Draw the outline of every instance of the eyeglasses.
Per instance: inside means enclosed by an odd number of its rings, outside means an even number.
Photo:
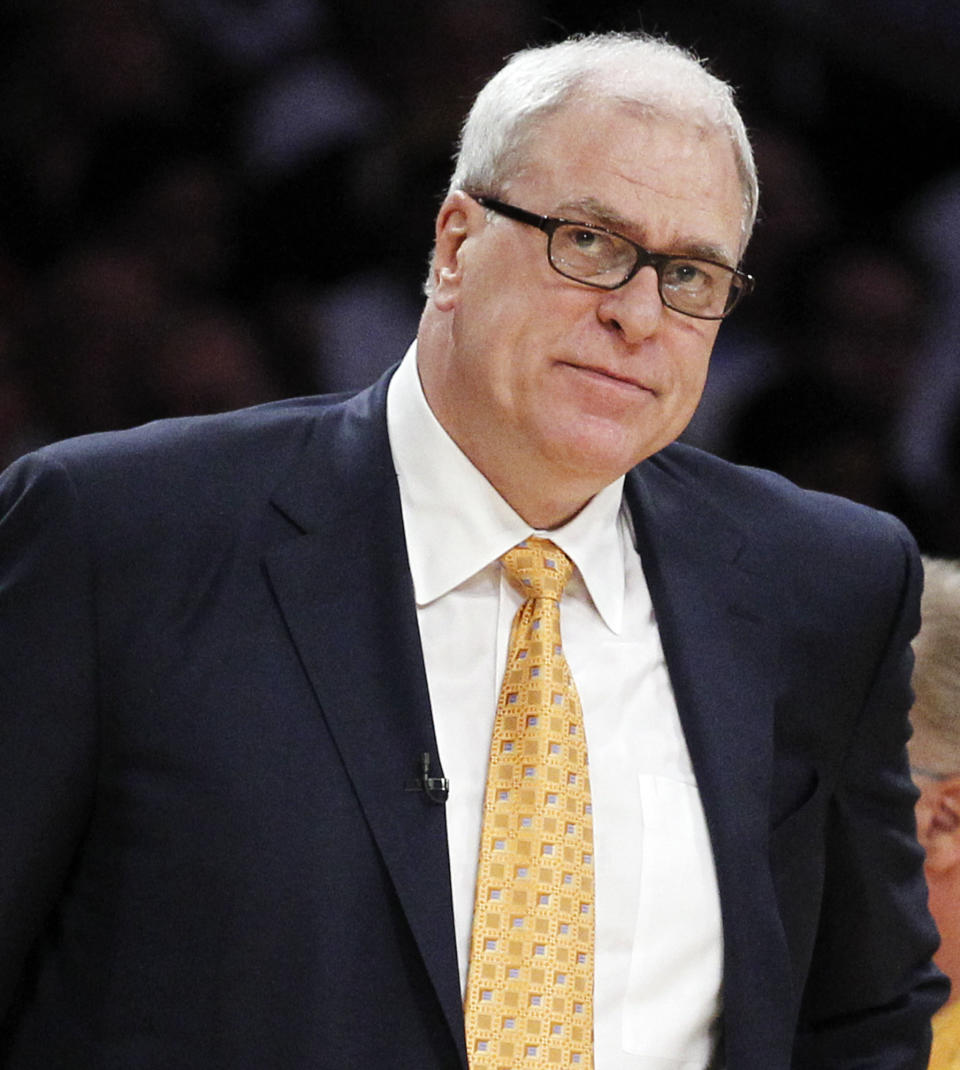
[[[651,266],[656,270],[660,300],[667,308],[700,319],[718,320],[727,316],[742,298],[752,291],[754,284],[752,276],[711,260],[651,252],[624,236],[602,227],[533,213],[485,195],[468,194],[479,204],[499,214],[543,231],[548,237],[547,255],[551,267],[564,277],[583,284],[605,290],[614,290],[625,285],[645,266]]]

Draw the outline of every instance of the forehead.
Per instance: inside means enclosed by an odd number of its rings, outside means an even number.
[[[514,199],[537,197],[533,210],[551,213],[564,207],[594,206],[597,221],[619,228],[656,249],[690,245],[714,247],[736,260],[740,251],[744,211],[743,194],[732,145],[724,132],[696,120],[641,112],[629,105],[605,101],[572,103],[545,119],[529,143],[524,167],[508,187]]]

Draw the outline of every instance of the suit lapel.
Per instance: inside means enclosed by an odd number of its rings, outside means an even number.
[[[371,830],[464,1060],[463,1020],[455,944],[444,809],[409,788],[422,752],[433,755],[433,776],[440,772],[403,531],[399,495],[387,436],[385,415],[386,377],[368,391],[323,412],[301,464],[275,496],[274,504],[301,532],[269,553],[266,560],[269,577],[292,637]]]
[[[753,553],[747,537],[704,500],[703,487],[669,451],[647,461],[628,476],[626,490],[678,709],[707,819],[716,867],[724,929],[724,989],[726,1065],[750,1067],[765,1038],[783,1051],[783,1038],[771,1035],[789,1019],[782,1009],[793,1001],[788,954],[773,884],[768,850],[771,778],[774,752],[774,683],[779,647],[779,626],[766,602],[762,559]]]

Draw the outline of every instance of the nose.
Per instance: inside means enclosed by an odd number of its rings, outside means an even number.
[[[597,314],[601,322],[620,332],[628,343],[635,344],[644,340],[659,327],[665,310],[659,295],[658,280],[655,269],[649,265],[642,268],[626,285],[614,290],[604,291],[597,307]]]

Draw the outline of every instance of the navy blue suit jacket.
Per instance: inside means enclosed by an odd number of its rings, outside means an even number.
[[[466,1066],[442,806],[408,789],[422,751],[437,755],[386,425],[386,379],[356,397],[308,399],[57,444],[15,464],[0,485],[0,1066],[8,1069],[452,1070]],[[628,474],[627,497],[712,838],[724,921],[724,1051],[728,1070],[922,1069],[928,1015],[943,997],[942,981],[928,962],[936,938],[928,916],[904,755],[911,636],[918,624],[919,565],[910,536],[891,517],[797,489],[770,474],[741,470],[684,446],[671,446]]]

